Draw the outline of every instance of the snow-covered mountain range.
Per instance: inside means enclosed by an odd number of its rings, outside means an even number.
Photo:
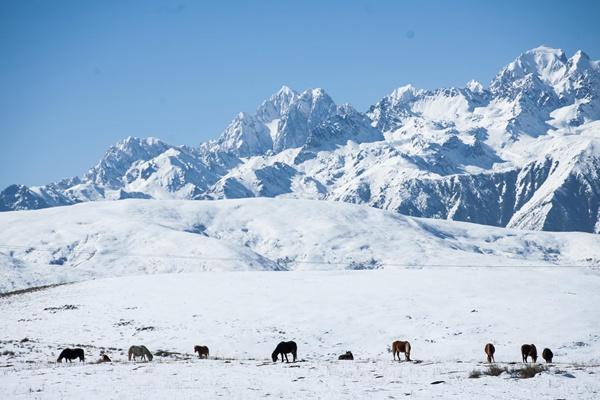
[[[153,138],[141,139],[130,137],[111,147],[99,163],[82,176],[38,187],[10,186],[0,193],[0,211],[34,209],[107,199],[212,199],[258,197],[286,197],[331,200],[364,204],[406,215],[457,220],[499,226],[536,230],[600,232],[600,62],[592,60],[580,50],[568,59],[563,51],[539,46],[522,54],[501,70],[487,87],[471,80],[464,88],[421,90],[408,85],[395,90],[362,113],[347,104],[337,105],[323,89],[310,89],[300,93],[284,86],[259,106],[254,115],[240,112],[218,138],[195,147],[172,146]]]

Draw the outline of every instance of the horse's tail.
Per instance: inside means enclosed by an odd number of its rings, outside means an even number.
[[[141,347],[144,354],[145,354],[149,361],[152,361],[153,357],[153,356],[150,352],[146,347],[146,346],[143,345],[139,347]]]
[[[130,362],[132,357],[133,351],[133,347],[130,347],[128,351],[128,359]]]
[[[405,347],[405,352],[407,361],[412,361],[410,360],[411,346],[410,344],[407,340]]]

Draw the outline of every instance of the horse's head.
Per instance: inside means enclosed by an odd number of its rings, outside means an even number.
[[[59,357],[57,360],[58,363],[61,363],[62,361],[62,357]]]
[[[271,357],[273,362],[276,362],[278,357],[278,354],[275,352],[272,353],[272,357]]]

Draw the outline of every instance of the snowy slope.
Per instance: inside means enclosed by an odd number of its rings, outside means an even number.
[[[166,201],[134,200],[95,202],[31,211],[0,213],[0,286],[1,291],[40,285],[104,277],[169,272],[252,270],[329,270],[393,268],[409,265],[458,265],[462,266],[485,265],[598,265],[600,261],[600,236],[578,233],[550,233],[510,230],[463,223],[411,218],[363,206],[324,201],[273,199],[251,199],[212,201]]]
[[[0,398],[173,399],[205,398],[250,399],[268,398],[367,399],[413,398],[424,399],[596,399],[600,390],[600,354],[599,271],[568,268],[473,268],[404,269],[375,271],[190,273],[102,279],[4,298],[0,298],[0,313],[4,324],[0,332]],[[521,369],[520,344],[535,343],[540,351],[546,346],[554,350],[554,364],[532,379],[516,379],[507,374],[468,379],[473,370],[485,371],[483,346],[489,341],[495,343],[498,368]],[[293,364],[272,363],[269,356],[280,340],[296,340],[300,362]],[[157,355],[159,350],[178,353],[172,356],[156,355],[151,363],[127,361],[126,349],[132,344],[144,344]],[[396,338],[411,341],[413,362],[394,362],[388,348]],[[56,364],[59,349],[69,346],[84,347],[87,363]],[[191,353],[195,344],[208,345],[212,358],[201,361]],[[106,364],[94,364],[101,350],[106,350],[114,362]],[[336,357],[349,349],[354,353],[355,361],[338,361]]]
[[[218,137],[195,148],[169,145],[157,139],[127,138],[111,147],[99,163],[82,176],[39,187],[10,186],[0,193],[0,211],[42,208],[88,201],[136,198],[171,199],[211,199],[257,197],[292,197],[360,203],[408,215],[455,220],[535,230],[600,232],[600,152],[600,64],[579,51],[569,58],[562,50],[542,46],[523,53],[502,69],[487,87],[475,81],[468,82],[465,87],[422,90],[408,84],[393,91],[362,113],[347,104],[338,105],[321,87],[297,92],[285,86],[262,103],[253,114],[240,112]]]

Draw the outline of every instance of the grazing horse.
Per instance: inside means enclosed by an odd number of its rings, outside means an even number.
[[[528,357],[531,357],[534,364],[537,360],[537,350],[534,344],[524,344],[521,346],[521,350],[522,358],[523,362],[526,363]]]
[[[99,363],[106,362],[111,362],[111,360],[107,354],[103,351],[101,351],[100,355],[100,359],[98,361]]]
[[[273,362],[277,361],[279,355],[281,354],[282,363],[284,360],[284,356],[286,362],[289,362],[287,355],[289,353],[291,353],[293,357],[293,362],[296,362],[297,352],[297,344],[293,341],[289,341],[287,342],[280,342],[276,347],[272,354],[272,358]]]
[[[194,352],[197,353],[198,353],[199,358],[208,358],[209,354],[209,349],[207,346],[203,346],[197,345],[194,348]]]
[[[407,341],[394,341],[392,345],[392,349],[394,360],[396,359],[396,354],[398,358],[398,361],[401,361],[400,356],[400,354],[402,351],[405,355],[406,361],[411,361],[410,357],[411,347],[410,343]]]
[[[354,360],[354,359],[353,355],[351,351],[346,351],[346,353],[339,356],[338,359],[339,360]]]
[[[487,362],[490,363],[495,362],[494,356],[495,350],[495,348],[493,344],[491,343],[487,343],[485,346],[484,350],[487,356]]]
[[[71,363],[73,359],[79,358],[80,362],[84,362],[85,360],[84,354],[84,350],[80,348],[75,348],[73,349],[69,348],[65,348],[60,354],[57,360],[57,362],[61,363],[63,358],[69,361]]]
[[[144,345],[136,346],[134,345],[129,348],[128,353],[128,360],[131,361],[132,357],[135,362],[136,358],[137,357],[141,357],[142,360],[147,360],[152,362],[153,356],[150,352]]]
[[[553,352],[548,348],[544,348],[543,352],[542,353],[542,357],[546,362],[547,363],[552,363],[553,356]]]

